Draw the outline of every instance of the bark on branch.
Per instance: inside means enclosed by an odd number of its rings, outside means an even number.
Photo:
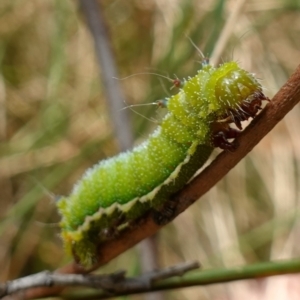
[[[78,286],[95,288],[102,291],[103,295],[111,296],[117,294],[124,294],[129,293],[132,291],[147,291],[152,289],[153,284],[165,279],[171,278],[175,276],[181,276],[190,271],[199,268],[200,266],[198,262],[187,262],[160,270],[149,272],[137,277],[125,278],[125,271],[120,271],[110,274],[93,275],[85,274],[59,274],[46,271],[24,277],[1,284],[0,285],[0,298],[9,295],[26,290],[26,289],[38,287],[63,287]],[[23,297],[20,293],[17,297]]]

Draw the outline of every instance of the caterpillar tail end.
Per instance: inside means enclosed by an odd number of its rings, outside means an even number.
[[[65,252],[73,256],[75,262],[85,269],[88,269],[94,266],[98,262],[97,255],[97,246],[81,235],[77,232],[73,233],[65,231],[61,232],[61,237],[64,243]]]

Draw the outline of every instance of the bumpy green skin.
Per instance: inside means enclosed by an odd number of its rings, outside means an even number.
[[[167,104],[168,112],[161,124],[147,140],[130,152],[122,153],[115,157],[102,161],[87,171],[82,178],[75,186],[70,196],[61,198],[57,205],[62,216],[61,226],[63,239],[66,247],[83,266],[91,266],[96,258],[97,248],[105,238],[105,232],[117,227],[121,230],[122,225],[141,216],[151,208],[159,208],[168,198],[172,194],[180,189],[205,162],[213,150],[211,124],[222,118],[228,109],[235,109],[248,97],[256,91],[261,91],[261,87],[251,74],[239,68],[235,62],[228,62],[215,69],[210,65],[204,65],[197,75],[185,81],[179,93],[169,98]]]

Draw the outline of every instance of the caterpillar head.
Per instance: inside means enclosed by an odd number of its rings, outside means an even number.
[[[233,151],[237,148],[237,144],[228,142],[228,139],[233,139],[238,136],[239,132],[228,125],[233,122],[239,129],[242,129],[241,122],[255,117],[261,108],[262,102],[264,100],[270,100],[263,94],[261,85],[254,77],[252,74],[238,67],[237,63],[233,62],[229,62],[224,64],[214,72],[207,84],[208,86],[213,85],[214,87],[214,94],[211,95],[210,110],[214,112],[215,116],[215,120],[212,125],[213,134],[212,137],[212,142],[214,146]]]
[[[263,94],[261,85],[253,75],[239,67],[236,62],[228,62],[223,65],[214,72],[207,84],[209,86],[214,84],[214,94],[211,98],[210,107],[215,113],[218,120],[227,119],[229,123],[234,122],[240,130],[241,128],[241,122],[255,116],[261,108],[262,100],[269,100]]]

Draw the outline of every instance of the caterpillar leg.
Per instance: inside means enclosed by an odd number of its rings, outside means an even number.
[[[240,131],[230,127],[226,127],[228,128],[224,128],[217,130],[219,131],[215,131],[213,135],[212,142],[215,147],[218,147],[224,150],[228,150],[232,152],[236,150],[238,146],[238,144],[236,141],[230,142],[229,143],[228,139],[234,139],[239,136]]]
[[[254,118],[262,108],[261,105],[262,105],[262,101],[270,101],[270,99],[264,95],[261,91],[257,91],[253,95],[252,94],[250,99],[248,99],[241,104],[238,109],[232,110],[230,111],[231,121],[240,129],[242,129],[241,122],[247,120],[251,117],[252,118]]]
[[[157,225],[164,225],[170,222],[174,217],[176,210],[177,205],[178,203],[170,199],[168,199],[160,210],[153,209],[152,212],[152,217],[154,221]]]

